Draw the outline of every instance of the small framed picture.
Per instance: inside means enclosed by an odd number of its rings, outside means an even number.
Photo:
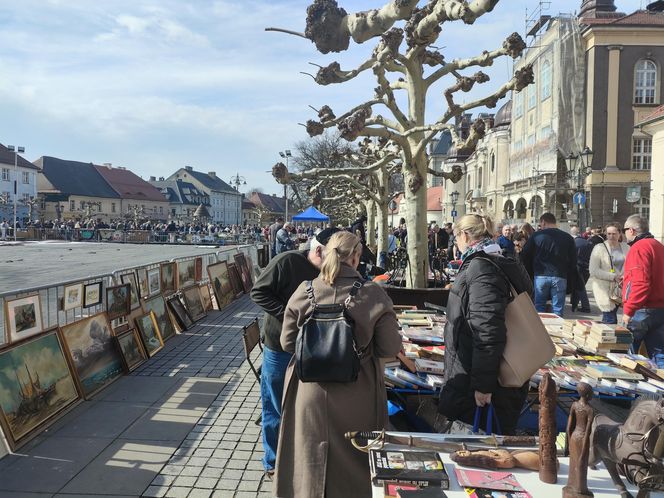
[[[150,357],[163,348],[164,343],[162,338],[153,311],[135,318],[135,323],[140,334],[144,346],[147,353]]]
[[[86,308],[99,305],[102,303],[102,282],[96,282],[84,285],[83,307]]]
[[[76,283],[78,284],[69,285],[64,287],[63,306],[63,310],[66,311],[82,306],[83,302],[83,283]]]
[[[160,293],[161,289],[160,280],[160,268],[155,268],[147,270],[148,291],[149,297]]]
[[[177,263],[178,275],[178,288],[182,289],[191,285],[195,284],[195,260],[185,260]]]
[[[136,329],[131,329],[116,336],[117,343],[121,352],[127,371],[130,372],[134,370],[148,358],[143,348],[141,340]]]
[[[177,266],[176,262],[169,262],[167,263],[163,263],[160,265],[161,277],[161,291],[164,295],[168,295],[176,291],[177,279]]]
[[[208,282],[200,284],[199,288],[203,305],[205,311],[209,311],[213,309],[212,299],[210,290]]]
[[[7,326],[9,342],[17,342],[37,334],[42,331],[43,327],[42,321],[40,299],[38,294],[32,295],[12,300],[5,301],[5,314]]]
[[[140,307],[140,298],[137,279],[135,272],[131,272],[120,276],[121,284],[130,284],[130,295],[131,309],[135,309]]]
[[[201,297],[201,293],[199,287],[195,285],[182,289],[182,294],[186,308],[194,322],[206,316],[206,311]]]
[[[119,286],[109,287],[106,290],[106,306],[109,320],[113,320],[120,317],[128,315],[131,313],[131,295],[130,284],[117,285]]]
[[[167,305],[172,312],[181,330],[186,330],[193,325],[194,322],[180,299],[176,294],[167,298]]]
[[[147,271],[144,267],[136,270],[136,274],[138,282],[139,292],[141,299],[146,299],[150,295],[147,275]]]
[[[202,257],[198,257],[194,259],[195,263],[195,281],[199,283],[202,279]]]

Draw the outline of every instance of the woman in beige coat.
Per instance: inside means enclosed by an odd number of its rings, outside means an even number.
[[[344,437],[345,432],[380,430],[386,427],[387,419],[386,395],[380,359],[394,357],[401,350],[401,338],[398,332],[398,325],[391,300],[379,286],[368,281],[352,299],[347,310],[355,323],[354,330],[358,348],[368,348],[361,362],[358,380],[348,383],[301,383],[297,377],[292,359],[286,374],[274,487],[275,495],[281,498],[298,497],[306,498],[363,497],[371,496],[371,484],[367,455],[357,450]],[[320,305],[340,303],[346,299],[354,282],[361,279],[356,269],[363,246],[357,236],[348,232],[337,232],[328,242],[320,276],[313,281],[315,300]],[[295,292],[288,303],[283,322],[281,345],[285,351],[293,353],[298,332],[312,308],[303,282]]]
[[[589,272],[592,283],[593,295],[598,306],[603,313],[602,322],[608,324],[617,324],[617,310],[619,306],[610,299],[612,287],[619,284],[623,277],[623,266],[630,247],[625,243],[620,241],[620,229],[614,225],[609,225],[606,230],[607,240],[602,243],[595,245],[591,254],[589,265]]]

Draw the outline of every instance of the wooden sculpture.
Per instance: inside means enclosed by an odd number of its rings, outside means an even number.
[[[556,386],[549,373],[545,373],[541,381],[539,387],[539,399],[540,403],[539,416],[539,477],[542,482],[553,484],[557,482],[557,463],[556,444],[557,430],[556,415],[557,399]]]

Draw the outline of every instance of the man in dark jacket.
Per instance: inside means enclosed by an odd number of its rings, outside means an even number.
[[[270,257],[272,258],[276,256],[277,252],[276,251],[276,235],[279,230],[283,227],[284,223],[284,217],[278,217],[275,222],[269,228]]]
[[[290,251],[279,254],[272,259],[257,279],[251,291],[251,299],[264,310],[265,314],[263,322],[262,339],[264,346],[261,373],[262,425],[264,451],[263,464],[266,472],[270,474],[274,471],[281,414],[281,404],[285,374],[291,355],[283,350],[280,343],[280,336],[285,308],[291,296],[302,282],[312,280],[318,276],[324,255],[324,247],[331,236],[339,230],[335,228],[328,228],[319,233],[312,241],[308,251]]]
[[[535,306],[538,312],[545,312],[547,300],[551,299],[554,313],[562,317],[564,313],[565,300],[568,288],[573,289],[576,284],[577,265],[576,256],[576,249],[573,238],[567,233],[557,228],[556,217],[551,213],[544,213],[540,218],[541,230],[536,231],[528,240],[521,253],[522,260],[530,274],[534,275],[535,299]]]
[[[592,250],[594,246],[589,240],[582,237],[578,227],[571,227],[570,232],[574,240],[577,253],[577,267],[581,280],[571,294],[571,302],[572,312],[576,311],[578,305],[580,300],[581,306],[580,311],[584,313],[591,313],[587,292],[585,286],[589,278],[589,263]]]
[[[528,382],[519,388],[507,388],[499,385],[497,375],[506,341],[505,311],[511,292],[507,278],[519,293],[532,291],[532,284],[524,267],[518,260],[480,251],[468,256],[462,264],[449,296],[447,306],[447,323],[445,329],[445,352],[444,382],[439,401],[439,411],[450,420],[459,420],[472,425],[477,404],[475,396],[476,391],[489,395],[504,434],[514,434],[517,421],[528,391]],[[483,258],[488,258],[500,267],[502,275],[492,263]]]

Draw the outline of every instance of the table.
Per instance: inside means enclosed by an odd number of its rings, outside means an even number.
[[[504,471],[513,473],[521,485],[535,498],[552,498],[562,496],[562,489],[567,482],[569,458],[559,457],[558,484],[547,484],[540,481],[538,472],[521,469],[508,469]],[[594,498],[614,498],[619,495],[606,470],[601,463],[596,470],[588,469],[588,487],[594,494]],[[450,459],[447,453],[439,453],[447,471],[450,477],[450,489],[444,492],[450,498],[467,498],[466,494],[458,484],[454,471],[456,465]],[[383,498],[384,494],[382,486],[372,486],[372,498]],[[664,498],[664,492],[651,492],[651,498]],[[624,481],[627,485],[628,490],[635,496],[637,491],[635,487]],[[385,449],[397,449],[401,446],[393,445],[385,445]]]

